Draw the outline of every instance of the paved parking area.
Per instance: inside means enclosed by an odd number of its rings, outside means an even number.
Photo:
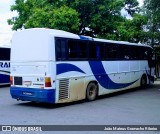
[[[81,101],[67,104],[51,105],[46,104],[36,103],[17,101],[11,98],[9,91],[9,87],[0,87],[0,124],[5,125],[64,125],[160,125],[160,81],[156,81],[155,84],[145,89],[132,89],[128,91],[125,91],[109,95],[103,96],[92,102],[83,102]],[[158,132],[137,132],[138,134],[145,133],[143,134],[150,133],[160,133]],[[121,131],[119,132],[109,132],[112,133],[128,133]],[[63,132],[55,132],[58,133],[65,133]],[[78,132],[71,132],[74,133],[80,133]],[[85,132],[88,133],[94,133],[92,132]],[[128,132],[131,133],[136,133],[134,132]],[[103,133],[108,133],[107,131]],[[45,132],[48,133],[50,132]],[[68,133],[70,132],[65,132]],[[95,132],[98,133],[100,132]]]

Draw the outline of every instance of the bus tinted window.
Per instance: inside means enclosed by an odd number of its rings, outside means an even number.
[[[95,42],[91,41],[89,43],[89,58],[92,59],[96,59],[94,60],[101,59],[103,58],[103,44],[99,42]]]
[[[108,44],[108,42],[105,46],[105,55],[107,56],[104,56],[108,59],[117,59],[118,57],[118,45],[116,44]]]
[[[56,40],[56,52],[57,58],[61,58],[61,40],[59,39],[60,40]]]
[[[127,60],[131,58],[130,55],[130,47],[126,45],[120,45],[119,48],[119,58],[123,60]]]
[[[57,60],[105,60],[103,59],[110,60],[147,60],[151,54],[152,53],[152,49],[147,47],[131,45],[123,44],[109,43],[105,42],[91,41],[75,39],[59,38],[60,37],[56,38],[56,52]],[[1,53],[1,57],[3,57],[4,54]],[[5,58],[7,57],[5,56],[4,56]]]
[[[68,40],[68,58],[71,59],[86,59],[87,57],[87,45],[84,41],[78,40]]]
[[[67,59],[66,48],[66,41],[61,39],[57,39],[56,42],[56,55],[58,60],[63,60]]]
[[[104,49],[104,57],[105,59],[109,59],[111,57],[109,52],[109,48],[108,44],[105,44]]]
[[[139,47],[135,46],[131,46],[130,48],[131,48],[130,58],[133,60],[136,60],[140,58],[140,51]]]
[[[141,56],[143,60],[147,60],[148,59],[150,55],[149,48],[143,48],[142,46],[141,51],[141,55],[143,56]]]
[[[146,47],[139,47],[139,59],[144,60],[148,60],[151,56],[152,58],[152,50],[150,48]]]
[[[77,51],[78,53],[77,49],[77,45],[75,40],[69,40],[68,43],[68,58],[77,58],[77,54],[78,56]]]
[[[77,44],[78,52],[79,56],[78,54],[78,58],[82,59],[86,59],[87,57],[87,42],[79,40],[77,40]]]
[[[0,60],[10,60],[10,48],[0,48]]]

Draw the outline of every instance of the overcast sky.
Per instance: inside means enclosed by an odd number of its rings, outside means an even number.
[[[11,12],[10,10],[10,6],[13,5],[15,0],[0,0],[0,46],[5,45],[10,45],[10,41],[12,37],[13,33],[12,29],[11,31],[11,25],[10,27],[7,23],[7,19],[8,19],[14,16],[17,16],[17,13],[15,12]],[[137,0],[140,2],[140,6],[141,5],[143,4],[143,0]]]
[[[12,16],[16,16],[17,14],[18,13],[12,12],[10,10],[10,6],[13,5],[15,0],[0,0],[0,46],[4,45],[8,45],[11,39],[13,33],[11,29],[11,25],[10,27],[7,23],[7,19],[11,18]]]

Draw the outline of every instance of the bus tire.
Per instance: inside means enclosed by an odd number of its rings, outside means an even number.
[[[147,79],[146,75],[143,75],[141,78],[141,87],[143,88],[147,86]]]
[[[92,101],[96,99],[98,92],[98,87],[96,83],[90,82],[92,83],[89,83],[88,87],[87,85],[86,94],[86,98],[88,101]]]

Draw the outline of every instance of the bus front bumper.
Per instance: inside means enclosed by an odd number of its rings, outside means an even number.
[[[17,87],[10,87],[10,93],[12,97],[13,98],[18,100],[27,101],[39,102],[50,103],[55,103],[55,98],[56,94],[55,89],[37,89],[33,88]]]

